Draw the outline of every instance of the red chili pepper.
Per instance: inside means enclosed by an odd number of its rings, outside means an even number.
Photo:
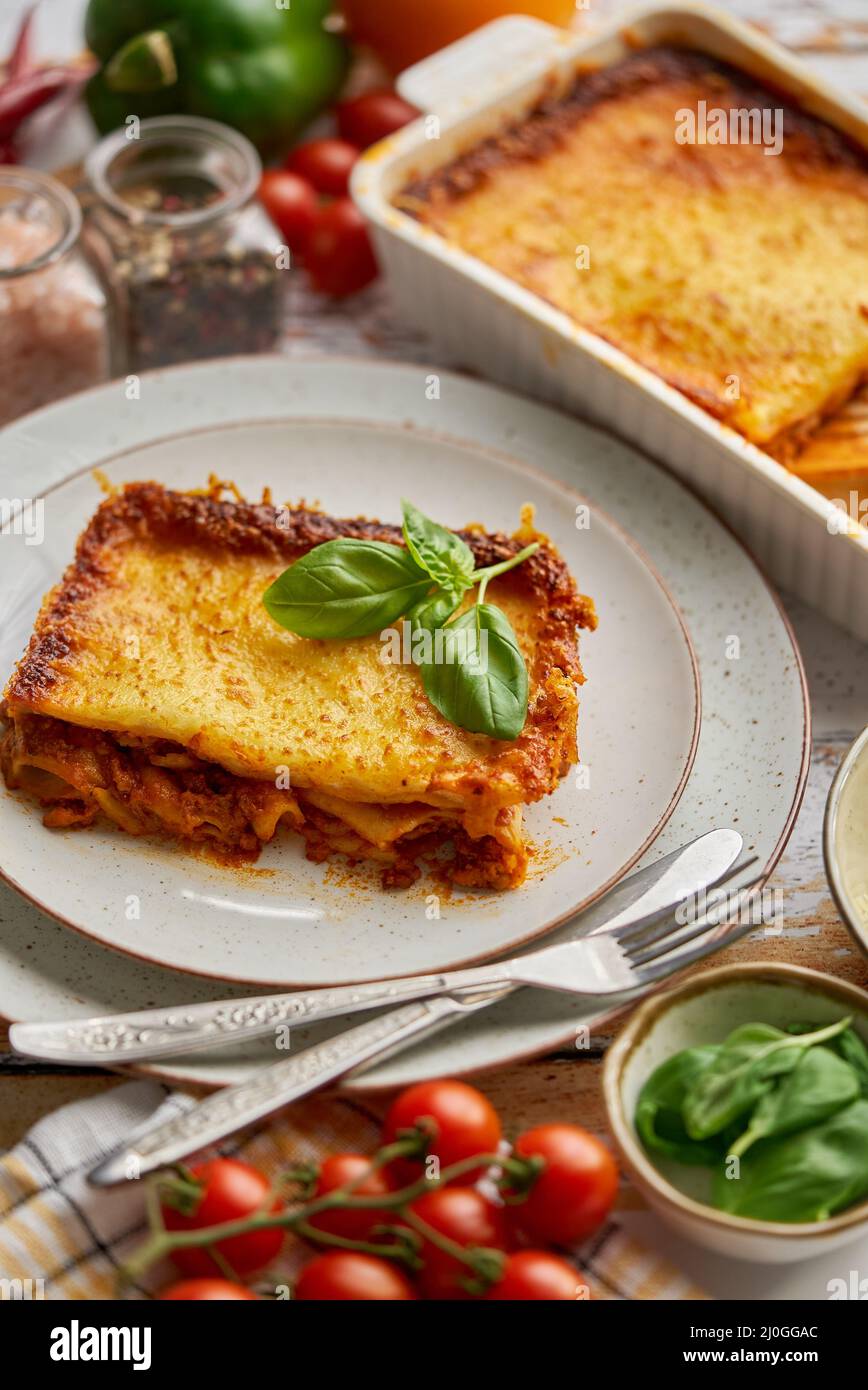
[[[31,57],[33,24],[38,1],[32,4],[23,16],[12,50],[5,66],[5,77],[6,81],[18,78],[32,67]]]
[[[72,85],[80,83],[90,75],[90,71],[82,65],[63,65],[35,69],[5,83],[0,89],[0,142],[8,140],[27,117]]]

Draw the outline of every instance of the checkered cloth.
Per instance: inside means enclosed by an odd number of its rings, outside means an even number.
[[[21,1297],[10,1281],[22,1280],[23,1296],[62,1300],[116,1299],[120,1265],[147,1233],[141,1184],[98,1190],[88,1186],[85,1174],[148,1118],[164,1120],[196,1102],[153,1081],[134,1081],[90,1099],[69,1104],[35,1124],[26,1137],[0,1161],[0,1265],[1,1297]],[[378,1143],[380,1120],[355,1098],[315,1096],[293,1106],[291,1112],[249,1136],[220,1147],[273,1176],[286,1168],[319,1161],[333,1151],[374,1152]],[[609,1223],[590,1243],[572,1256],[596,1299],[701,1299],[706,1296],[667,1262],[628,1238],[616,1223]],[[266,1274],[269,1285],[291,1284],[310,1251],[290,1236],[275,1267]],[[156,1266],[143,1282],[128,1289],[126,1297],[145,1298],[177,1276],[169,1266]]]

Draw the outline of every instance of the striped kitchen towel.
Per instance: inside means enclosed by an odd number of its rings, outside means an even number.
[[[196,1103],[190,1096],[170,1092],[156,1081],[129,1082],[94,1098],[72,1103],[39,1120],[24,1138],[0,1160],[0,1299],[25,1297],[66,1300],[101,1300],[118,1298],[121,1264],[146,1234],[142,1184],[99,1190],[87,1186],[86,1173],[149,1117],[164,1119]],[[220,1148],[274,1175],[291,1166],[318,1162],[329,1153],[344,1150],[371,1152],[378,1146],[379,1118],[353,1097],[315,1096],[293,1106],[290,1112],[248,1136],[238,1136]],[[573,1256],[595,1299],[701,1299],[706,1296],[664,1259],[631,1239],[612,1221]],[[262,1287],[292,1283],[311,1250],[290,1236],[276,1265],[261,1281]],[[146,1298],[178,1276],[166,1265],[154,1268],[143,1283],[124,1289],[123,1297]]]

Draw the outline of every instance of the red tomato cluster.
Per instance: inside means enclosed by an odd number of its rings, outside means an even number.
[[[311,1239],[381,1243],[399,1232],[415,1247],[418,1267],[409,1273],[398,1260],[364,1250],[334,1249],[315,1255],[303,1268],[292,1295],[300,1301],[513,1300],[576,1300],[587,1296],[580,1274],[567,1260],[545,1247],[571,1245],[588,1237],[606,1218],[618,1189],[617,1167],[608,1149],[589,1132],[568,1124],[546,1124],[527,1131],[505,1152],[499,1116],[485,1096],[461,1081],[445,1080],[414,1085],[397,1097],[386,1116],[378,1168],[363,1154],[346,1153],[329,1156],[317,1170],[306,1204],[349,1186],[353,1196],[384,1200],[384,1206],[346,1206],[311,1212],[305,1233]],[[206,1247],[176,1249],[172,1256],[185,1278],[160,1296],[171,1300],[240,1299],[257,1296],[228,1275],[247,1277],[265,1268],[280,1251],[284,1229],[259,1227]],[[172,1232],[191,1231],[285,1209],[261,1173],[238,1160],[217,1159],[190,1170],[202,1193],[192,1210],[164,1207],[164,1224]],[[426,1138],[424,1159],[396,1155],[390,1149],[421,1129]],[[500,1181],[501,1201],[475,1182],[490,1172],[493,1155],[506,1165]],[[393,1194],[409,1189],[405,1200],[393,1201]]]
[[[392,91],[374,91],[337,105],[336,114],[339,136],[311,140],[291,150],[283,168],[264,172],[260,186],[260,199],[294,256],[302,258],[317,290],[335,297],[344,297],[364,288],[378,275],[377,265],[364,219],[349,196],[349,175],[361,151],[414,119],[419,113]]]

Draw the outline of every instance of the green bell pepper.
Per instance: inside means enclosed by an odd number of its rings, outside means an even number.
[[[349,64],[349,49],[341,38],[323,27],[331,0],[172,0],[89,0],[85,32],[87,43],[103,66],[87,85],[88,106],[101,132],[120,126],[131,113],[143,117],[161,114],[188,113],[219,120],[242,131],[266,157],[284,151],[300,131],[340,90]]]

